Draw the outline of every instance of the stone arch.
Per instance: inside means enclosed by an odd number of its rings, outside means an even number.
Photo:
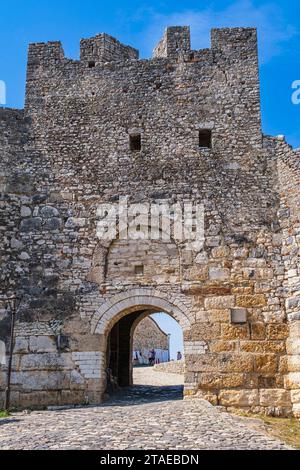
[[[98,334],[106,334],[112,328],[114,324],[124,316],[135,311],[147,310],[156,311],[162,311],[168,314],[177,320],[183,331],[189,330],[191,325],[191,321],[189,317],[189,310],[178,298],[175,294],[167,294],[151,288],[135,288],[115,295],[106,301],[95,313],[91,321],[91,332]]]
[[[108,271],[108,263],[109,257],[111,250],[115,243],[126,239],[125,237],[123,238],[124,233],[117,231],[115,239],[100,240],[96,245],[93,251],[91,263],[91,269],[89,274],[87,280],[93,282],[100,284],[104,283],[106,279]],[[174,238],[170,236],[169,241],[170,244],[173,244],[177,251],[179,282],[182,277],[182,252],[180,244]],[[167,244],[168,240],[168,234],[160,229],[161,238],[152,241],[156,243],[159,242]],[[148,226],[141,225],[141,232],[145,232],[146,229],[150,231],[150,227]],[[128,239],[128,241],[142,242],[144,239]],[[151,239],[146,238],[145,241],[151,242]],[[167,237],[164,239],[163,237]]]
[[[125,386],[132,385],[132,362],[130,359],[132,356],[132,340],[134,328],[138,322],[150,314],[156,312],[163,312],[168,314],[178,322],[183,332],[189,330],[191,326],[191,321],[188,307],[182,303],[178,295],[165,293],[152,288],[141,287],[137,288],[129,289],[113,296],[106,300],[94,315],[91,322],[91,332],[100,336],[102,345],[102,351],[104,360],[101,366],[100,376],[105,378],[108,371],[120,386]],[[103,382],[103,388],[106,388],[105,379]]]

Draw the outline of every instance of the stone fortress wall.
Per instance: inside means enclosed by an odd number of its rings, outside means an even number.
[[[133,339],[133,350],[137,351],[156,349],[168,350],[168,336],[159,326],[153,318],[148,316],[139,323],[135,329]]]
[[[150,60],[139,60],[137,51],[104,34],[82,41],[80,60],[67,59],[59,42],[33,44],[29,46],[25,110],[0,109],[0,133],[1,293],[19,292],[22,299],[18,312],[12,380],[14,406],[36,407],[53,404],[100,403],[106,387],[107,337],[115,322],[136,308],[170,313],[183,327],[186,365],[184,395],[204,396],[214,404],[278,414],[300,414],[299,246],[299,151],[293,151],[282,139],[262,135],[261,127],[256,30],[250,28],[212,29],[210,49],[191,50],[188,27],[169,27]],[[205,245],[199,252],[192,252],[176,241],[98,240],[96,234],[98,204],[118,201],[119,196],[128,196],[130,203],[157,202],[181,203],[188,199],[205,205]],[[9,319],[2,301],[0,313],[0,339],[8,345]],[[211,135],[211,144],[203,148],[199,141],[202,130]],[[4,390],[6,367],[0,366],[0,389]],[[130,143],[138,135],[141,149],[135,150]]]

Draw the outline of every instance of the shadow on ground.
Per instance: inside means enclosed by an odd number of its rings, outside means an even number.
[[[162,386],[140,385],[135,385],[131,387],[124,387],[115,392],[111,394],[107,401],[102,406],[129,406],[157,402],[162,402],[178,400],[183,400],[183,385]]]
[[[15,423],[20,421],[20,419],[10,418],[2,418],[4,419],[0,419],[0,426],[3,425],[8,424]]]

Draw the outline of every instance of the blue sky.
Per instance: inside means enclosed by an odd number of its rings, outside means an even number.
[[[163,313],[156,313],[151,315],[165,333],[170,334],[170,359],[176,360],[177,352],[180,351],[183,353],[183,334],[182,330],[177,321],[173,319],[170,315]]]
[[[293,105],[291,99],[291,83],[300,79],[300,0],[284,1],[258,1],[252,0],[230,1],[176,1],[140,1],[132,0],[107,2],[99,0],[71,1],[60,0],[44,1],[30,0],[22,1],[12,0],[8,2],[1,2],[0,56],[0,80],[5,81],[7,88],[7,107],[23,107],[27,48],[29,42],[41,42],[51,40],[61,40],[67,56],[78,59],[80,38],[92,36],[100,32],[107,32],[124,42],[138,48],[142,58],[148,58],[167,25],[191,25],[192,48],[209,47],[209,32],[211,27],[238,26],[257,26],[259,34],[260,64],[263,128],[265,133],[274,135],[285,134],[289,142],[295,147],[300,147],[300,105]]]

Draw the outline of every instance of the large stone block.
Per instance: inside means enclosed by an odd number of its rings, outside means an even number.
[[[208,353],[189,361],[188,366],[188,371],[203,372],[253,372],[253,357],[249,355],[232,354],[228,353],[217,354]]]
[[[215,352],[226,352],[235,351],[237,348],[237,343],[236,341],[232,341],[216,340],[217,341],[212,341],[210,344],[210,351],[214,353]]]
[[[240,348],[242,352],[257,353],[284,353],[285,351],[285,342],[283,341],[266,341],[252,340],[250,341],[241,341],[240,344]]]
[[[221,309],[217,310],[210,310],[209,313],[205,312],[207,316],[207,321],[209,321],[212,323],[220,322],[225,323],[223,322],[228,322],[230,317],[230,309]]]
[[[298,389],[294,389],[290,390],[291,397],[291,401],[292,403],[296,403],[300,404],[300,388]]]
[[[225,406],[242,406],[240,407],[249,406],[254,406],[259,404],[259,394],[258,390],[221,390],[219,394],[219,401],[220,405]]]
[[[262,322],[256,322],[250,324],[250,333],[251,339],[256,340],[260,340],[265,339],[266,335],[266,327],[264,323]]]
[[[84,390],[62,390],[60,397],[60,403],[61,405],[72,404],[77,405],[75,404],[84,405],[90,403],[100,403],[101,399],[100,400],[100,395],[99,393],[98,400],[93,401],[88,398],[88,392]]]
[[[266,375],[273,375],[278,369],[278,356],[274,354],[265,354],[261,355],[257,353],[254,357],[255,369],[259,374]]]
[[[260,405],[263,406],[289,406],[291,403],[291,394],[289,390],[281,389],[261,389],[259,392],[260,401]]]
[[[84,389],[85,387],[85,380],[83,376],[76,370],[72,370],[70,376],[70,388],[73,389]]]
[[[27,354],[22,356],[20,366],[22,370],[61,370],[66,369],[66,370],[74,368],[74,363],[71,357],[71,353],[60,353],[62,354],[54,353],[41,353],[39,354]]]
[[[211,390],[216,389],[229,388],[242,387],[244,383],[244,373],[238,373],[222,374],[218,372],[212,374],[211,372],[207,373],[204,373],[200,373],[198,377],[198,383],[199,389],[209,389]]]
[[[224,296],[208,297],[205,300],[204,305],[207,310],[214,309],[216,310],[221,309],[228,309],[233,307],[234,305],[235,299],[233,295],[226,296],[222,295]]]
[[[287,365],[288,371],[293,372],[300,372],[300,355],[293,355],[291,356],[287,356]]]
[[[276,340],[285,339],[287,338],[289,332],[288,325],[284,323],[274,323],[267,325],[267,338],[272,340]]]
[[[240,307],[261,307],[265,306],[267,302],[266,299],[265,295],[261,294],[257,294],[255,295],[237,295],[236,298],[236,305]]]
[[[39,391],[33,391],[35,392],[28,391],[30,392],[20,393],[19,398],[19,405],[23,408],[42,408],[46,406],[56,405],[60,404],[60,392],[55,390]]]
[[[30,351],[35,352],[57,352],[57,350],[55,342],[54,337],[44,336],[31,336],[29,340],[29,345]]]
[[[188,333],[188,339],[193,340],[201,340],[206,341],[220,337],[221,328],[221,324],[219,323],[211,324],[213,323],[195,323],[193,326],[192,330]]]
[[[239,324],[234,325],[228,324],[222,324],[221,329],[221,337],[223,340],[246,339],[250,338],[250,333],[248,324],[239,325]]]
[[[292,338],[299,338],[300,340],[300,321],[294,321],[290,323],[289,324],[289,337]]]
[[[17,336],[15,339],[14,349],[14,353],[27,353],[29,348],[29,341],[27,337],[25,337]]]
[[[284,378],[284,382],[286,390],[287,389],[300,389],[300,372],[289,372]]]
[[[288,354],[293,355],[299,355],[300,353],[300,338],[294,338],[292,339],[288,338],[286,342],[286,349]]]
[[[49,390],[53,390],[70,389],[70,372],[60,371],[23,371],[21,372],[12,372],[11,383],[14,385],[18,385],[20,390],[43,390],[41,391]]]
[[[300,418],[300,403],[294,403],[293,406],[292,410],[293,412],[293,416],[297,418]]]
[[[224,281],[230,278],[230,270],[226,268],[212,267],[210,267],[209,270],[209,277],[211,280],[218,281]]]

